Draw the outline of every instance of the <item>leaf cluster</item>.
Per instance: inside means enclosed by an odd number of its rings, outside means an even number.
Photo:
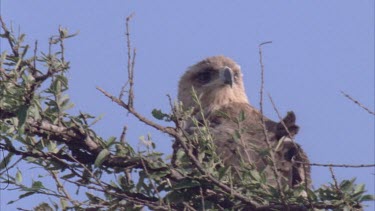
[[[234,176],[231,169],[224,165],[217,154],[213,139],[203,113],[199,120],[191,116],[193,111],[185,111],[179,103],[173,106],[171,114],[156,110],[151,113],[156,119],[175,123],[175,128],[162,127],[138,114],[132,106],[108,94],[105,94],[143,122],[175,138],[176,153],[172,156],[172,162],[165,159],[163,153],[155,152],[155,145],[150,135],[141,139],[147,144],[147,150],[137,151],[124,140],[123,136],[104,138],[98,135],[91,127],[102,118],[83,112],[74,115],[69,111],[74,105],[67,94],[69,82],[65,74],[69,69],[69,62],[65,61],[65,51],[64,42],[75,35],[60,27],[57,34],[49,39],[49,51],[38,53],[36,42],[33,53],[29,53],[30,45],[24,44],[25,34],[15,36],[12,29],[8,29],[1,18],[3,33],[0,38],[9,43],[9,52],[5,51],[1,53],[0,64],[0,149],[4,151],[5,156],[0,165],[0,182],[9,184],[8,190],[16,190],[20,192],[18,199],[12,200],[7,203],[14,203],[24,198],[39,195],[48,196],[48,200],[34,207],[34,210],[141,210],[146,207],[152,210],[300,210],[311,208],[342,210],[356,208],[364,201],[373,200],[373,196],[367,194],[363,185],[356,185],[354,179],[342,181],[338,186],[333,184],[313,190],[301,186],[296,188],[282,187],[287,201],[281,200],[280,192],[267,183],[264,173],[244,164],[240,176]],[[20,163],[25,163],[31,170],[38,169],[38,178],[33,178],[30,185],[25,179],[24,169],[20,169]],[[241,122],[246,118],[242,113],[236,120],[238,124],[238,130],[234,137],[241,139]],[[186,121],[192,121],[195,127],[193,132],[184,130],[182,124]]]

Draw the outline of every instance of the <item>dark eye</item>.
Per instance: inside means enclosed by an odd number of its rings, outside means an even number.
[[[235,72],[234,75],[234,79],[237,80],[239,79],[240,75],[238,72]]]
[[[199,73],[197,77],[197,79],[200,83],[204,84],[209,82],[211,80],[211,76],[210,72],[201,72],[203,73]]]

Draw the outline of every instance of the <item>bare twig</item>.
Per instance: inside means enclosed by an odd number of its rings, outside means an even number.
[[[375,164],[361,164],[357,165],[345,164],[329,164],[313,163],[307,163],[295,161],[298,163],[302,163],[301,164],[313,166],[326,167],[333,167],[350,168],[360,168],[375,167]]]
[[[279,119],[279,120],[289,136],[295,148],[297,149],[299,148],[294,139],[293,136],[286,125],[277,108],[270,94],[268,94],[268,96],[273,107]],[[307,170],[308,164],[303,163],[299,163],[301,164],[303,168],[304,180],[304,185],[306,193],[308,193],[308,189],[309,183],[308,179]],[[307,194],[309,202],[311,206],[311,207],[309,208],[314,209],[312,204],[311,197],[308,195]],[[303,157],[303,155],[301,155],[301,151],[299,150],[297,150],[297,152],[296,156],[299,157]],[[298,163],[298,161],[293,160],[294,163]]]
[[[123,128],[122,132],[120,136],[120,142],[123,144],[127,143],[126,142],[126,134],[127,128],[126,124]]]
[[[189,203],[185,202],[183,202],[185,208],[184,211],[185,209],[191,211],[196,211],[196,209],[194,209],[191,205],[190,207]]]
[[[262,53],[262,46],[267,44],[271,44],[273,42],[271,41],[266,41],[268,42],[264,42],[260,44],[259,43],[258,49],[259,47],[259,60],[261,68],[261,79],[260,96],[260,111],[263,115],[263,100],[264,84],[264,67]]]
[[[265,141],[270,154],[271,160],[272,170],[276,181],[277,189],[281,198],[282,204],[286,205],[285,195],[282,190],[280,182],[280,177],[279,173],[277,169],[275,156],[274,154],[274,150],[271,146],[270,140],[269,139],[268,132],[266,127],[264,115],[263,110],[263,102],[264,82],[264,66],[262,56],[262,46],[273,42],[269,41],[268,42],[264,42],[260,44],[259,45],[259,61],[261,69],[261,77],[260,98],[260,103],[261,123],[262,127],[265,138]]]
[[[277,115],[279,119],[279,120],[286,131],[294,146],[297,149],[299,148],[295,142],[293,136],[286,125],[272,98],[270,94],[268,92],[268,96],[273,108]],[[310,209],[314,210],[314,206],[312,202],[312,200],[309,194],[308,195],[309,184],[307,172],[307,164],[303,163],[299,163],[302,165],[304,177],[303,179],[305,191],[307,195],[307,198],[309,202]],[[300,150],[297,150],[297,154],[295,155],[298,157],[302,157],[301,152]],[[294,163],[298,163],[297,161],[293,160]]]
[[[160,200],[159,201],[161,206],[164,205],[162,198],[160,195],[159,191],[158,191],[154,182],[151,178],[151,177],[144,162],[144,160],[141,156],[141,162],[146,175],[148,177],[152,187]]]
[[[133,13],[126,18],[126,33],[127,53],[127,65],[128,75],[128,79],[123,86],[120,92],[119,99],[122,99],[123,96],[126,91],[126,88],[129,84],[128,97],[128,104],[131,108],[133,105],[134,95],[133,91],[134,81],[134,70],[135,62],[136,50],[134,47],[133,51],[133,55],[131,54],[132,52],[129,24],[130,20],[134,17],[134,13]]]
[[[73,205],[78,206],[81,204],[77,201],[71,198],[70,194],[69,193],[64,187],[62,183],[61,183],[57,174],[55,171],[49,171],[52,176],[53,179],[55,180],[58,192],[61,192],[59,193],[65,195],[65,198],[70,201]]]
[[[7,172],[14,167],[20,162],[24,159],[21,157],[15,161],[12,165],[8,166],[6,166],[4,170],[0,172],[0,175],[5,174],[3,173]],[[1,145],[0,147],[3,152],[4,149]],[[7,165],[9,164],[4,164]]]
[[[342,91],[340,92],[347,98],[356,104],[360,107],[367,111],[369,113],[373,115],[375,115],[375,112],[371,110],[352,97],[348,94]]]
[[[107,97],[109,98],[116,103],[127,110],[127,111],[133,115],[142,122],[160,131],[170,135],[172,136],[176,136],[177,134],[174,128],[169,127],[165,127],[153,122],[137,112],[136,112],[134,108],[130,106],[120,99],[115,97],[107,92],[103,89],[99,87],[96,88],[101,92]]]
[[[15,43],[13,36],[12,38],[11,33],[6,26],[6,25],[1,16],[0,17],[1,26],[4,31],[4,35],[8,41],[13,53],[15,57],[19,57],[18,46],[14,46],[14,41]]]
[[[202,188],[201,186],[200,188],[201,201],[202,205],[202,210],[205,211],[205,201]]]
[[[335,189],[337,194],[338,194],[341,198],[343,194],[340,188],[339,187],[337,180],[332,167],[329,167],[329,170],[331,174],[332,179],[334,183],[334,189]]]
[[[133,92],[134,86],[134,74],[135,60],[136,54],[136,50],[134,47],[133,52],[132,61],[131,65],[131,69],[128,74],[129,74],[129,87],[128,100],[128,104],[129,106],[133,107],[134,97],[134,90]]]
[[[313,200],[310,195],[309,192],[309,183],[307,173],[307,166],[305,164],[301,164],[303,168],[304,178],[304,184],[303,184],[305,189],[306,195],[309,203],[309,207],[311,210],[315,210],[313,202]],[[298,153],[300,153],[299,150]]]
[[[36,68],[37,54],[38,46],[38,42],[39,41],[35,40],[34,49],[33,65],[34,69],[33,68],[31,74],[34,76],[36,76],[37,72],[36,73]]]
[[[277,115],[279,120],[289,136],[292,140],[295,145],[295,140],[294,140],[292,135],[288,128],[283,120],[283,119],[273,100],[273,99],[269,93],[268,92],[268,96],[271,103],[273,107],[273,108]]]
[[[60,26],[59,27],[59,33],[60,31],[59,36],[60,47],[61,53],[61,60],[64,65],[65,62],[65,52],[64,39],[66,38],[65,35],[66,37],[65,32],[66,30]]]

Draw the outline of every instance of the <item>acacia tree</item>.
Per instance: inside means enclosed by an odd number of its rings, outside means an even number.
[[[126,127],[120,137],[101,138],[91,127],[99,120],[94,116],[81,111],[77,116],[67,112],[73,106],[66,92],[69,86],[65,73],[69,70],[69,62],[65,60],[64,42],[75,35],[60,27],[57,34],[49,39],[49,52],[38,52],[36,42],[32,53],[29,45],[23,42],[25,35],[16,36],[0,18],[3,31],[1,38],[9,44],[10,52],[2,52],[0,60],[0,149],[5,153],[0,165],[0,178],[3,188],[14,188],[21,192],[18,198],[7,203],[14,203],[23,198],[38,194],[49,196],[54,200],[35,205],[34,210],[140,210],[146,207],[152,210],[297,210],[319,209],[348,210],[360,209],[363,201],[373,200],[373,196],[366,194],[364,184],[355,184],[355,179],[338,182],[332,172],[333,182],[314,190],[304,185],[293,188],[287,187],[276,188],[266,183],[265,173],[254,170],[243,169],[240,181],[234,182],[234,177],[216,154],[207,125],[196,125],[200,128],[194,135],[188,136],[181,126],[181,121],[188,119],[197,122],[189,111],[183,110],[179,103],[171,103],[171,112],[164,112],[155,109],[152,113],[156,119],[174,123],[174,127],[165,127],[141,115],[133,105],[133,77],[135,58],[135,50],[130,48],[130,38],[128,25],[130,17],[126,21],[128,48],[128,80],[117,97],[100,88],[97,89],[111,100],[142,122],[174,138],[181,148],[173,158],[181,165],[172,165],[163,158],[163,153],[155,152],[153,143],[147,147],[151,150],[137,151],[125,141]],[[44,179],[35,180],[28,186],[22,182],[22,171],[18,170],[13,174],[9,174],[10,170],[17,167],[22,162],[31,167],[37,166],[44,170]],[[83,192],[84,200],[77,200],[75,195]],[[67,185],[77,189],[76,193],[68,192]],[[264,149],[264,156],[269,156],[273,149]],[[53,180],[54,187],[46,185],[45,180]],[[240,116],[233,121],[242,122],[244,117]]]

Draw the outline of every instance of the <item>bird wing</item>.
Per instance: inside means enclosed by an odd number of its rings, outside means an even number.
[[[217,148],[217,152],[225,164],[231,166],[238,174],[240,167],[246,164],[261,171],[265,171],[269,182],[275,184],[275,177],[270,165],[269,159],[265,155],[268,148],[266,140],[268,140],[271,146],[274,150],[275,163],[281,177],[279,179],[291,186],[298,184],[305,181],[305,176],[310,182],[310,169],[302,166],[300,162],[308,162],[307,157],[300,146],[291,140],[298,131],[298,127],[295,123],[295,116],[293,112],[289,112],[282,122],[277,123],[263,116],[264,123],[267,130],[267,139],[265,135],[262,123],[262,116],[259,111],[247,104],[243,103],[233,103],[207,115],[210,131],[214,138],[214,142]]]

